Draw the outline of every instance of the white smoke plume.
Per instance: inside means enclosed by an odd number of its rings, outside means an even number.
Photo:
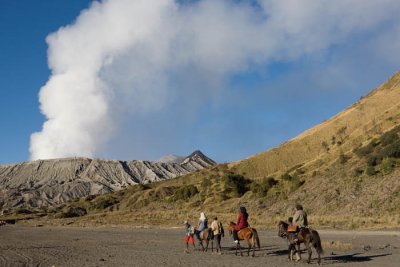
[[[186,101],[185,95],[195,95],[200,102],[213,95],[214,91],[223,88],[226,80],[232,75],[254,68],[265,68],[269,63],[277,61],[290,61],[309,54],[322,52],[332,46],[345,43],[348,36],[356,34],[362,36],[365,31],[378,30],[400,12],[400,4],[395,0],[374,0],[370,1],[356,0],[291,0],[287,1],[275,0],[244,1],[232,0],[203,0],[186,2],[170,0],[104,0],[93,4],[81,13],[75,22],[48,36],[48,62],[52,72],[48,82],[41,89],[39,97],[42,112],[47,119],[41,131],[31,135],[30,151],[32,160],[73,156],[93,157],[110,139],[119,127],[119,115],[131,116],[158,111],[174,102],[175,98],[181,97]]]

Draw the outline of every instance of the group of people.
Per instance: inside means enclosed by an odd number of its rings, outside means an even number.
[[[201,238],[200,235],[204,230],[208,229],[208,220],[204,212],[201,212],[197,227],[192,227],[188,221],[184,221],[186,231],[186,235],[185,240],[187,251],[189,248],[189,241],[193,246],[195,248],[194,236],[196,236],[200,243]],[[210,226],[211,238],[215,244],[217,253],[221,254],[221,239],[224,235],[224,232],[222,224],[215,216]]]
[[[196,236],[199,242],[201,242],[200,234],[206,229],[208,228],[208,220],[204,212],[201,212],[199,220],[196,227],[190,225],[188,221],[184,221],[186,231],[186,235],[185,240],[187,251],[189,248],[189,241],[193,246],[195,248],[194,236]],[[293,217],[289,217],[289,224],[296,227],[296,231],[292,233],[296,235],[295,239],[296,238],[302,238],[297,236],[297,232],[302,228],[308,226],[307,214],[303,209],[302,205],[296,203],[296,211]],[[238,213],[237,218],[237,222],[234,230],[232,233],[234,242],[237,244],[239,241],[238,232],[243,229],[249,227],[248,221],[249,215],[245,207],[241,206]],[[212,239],[215,243],[218,253],[221,253],[221,239],[224,235],[222,224],[216,216],[210,226],[212,235]]]

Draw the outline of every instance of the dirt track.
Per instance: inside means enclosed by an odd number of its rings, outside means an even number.
[[[230,237],[226,237],[222,242],[224,255],[220,255],[195,251],[188,254],[184,253],[183,234],[183,229],[126,229],[112,228],[32,227],[13,225],[0,226],[0,266],[147,266],[247,266],[307,266],[305,252],[303,252],[303,259],[300,263],[288,262],[285,242],[277,236],[275,231],[260,231],[261,250],[256,252],[256,258],[235,256],[231,248],[233,244]],[[335,241],[343,246],[335,249],[333,245],[325,248],[322,265],[331,266],[399,266],[400,258],[400,232],[358,232],[320,231],[322,241]],[[312,264],[317,267],[314,251]]]

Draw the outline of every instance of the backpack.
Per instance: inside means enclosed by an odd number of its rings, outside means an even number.
[[[190,235],[194,235],[195,229],[192,225],[189,229],[189,233]]]

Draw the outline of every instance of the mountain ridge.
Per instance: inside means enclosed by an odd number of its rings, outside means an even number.
[[[14,164],[8,164],[0,165],[0,210],[20,208],[34,208],[54,206],[77,198],[117,191],[135,184],[145,184],[173,178],[214,165],[215,163],[198,150],[183,159],[182,163],[164,163],[141,160],[133,160],[129,161],[92,159],[81,157],[41,160],[31,161]]]

